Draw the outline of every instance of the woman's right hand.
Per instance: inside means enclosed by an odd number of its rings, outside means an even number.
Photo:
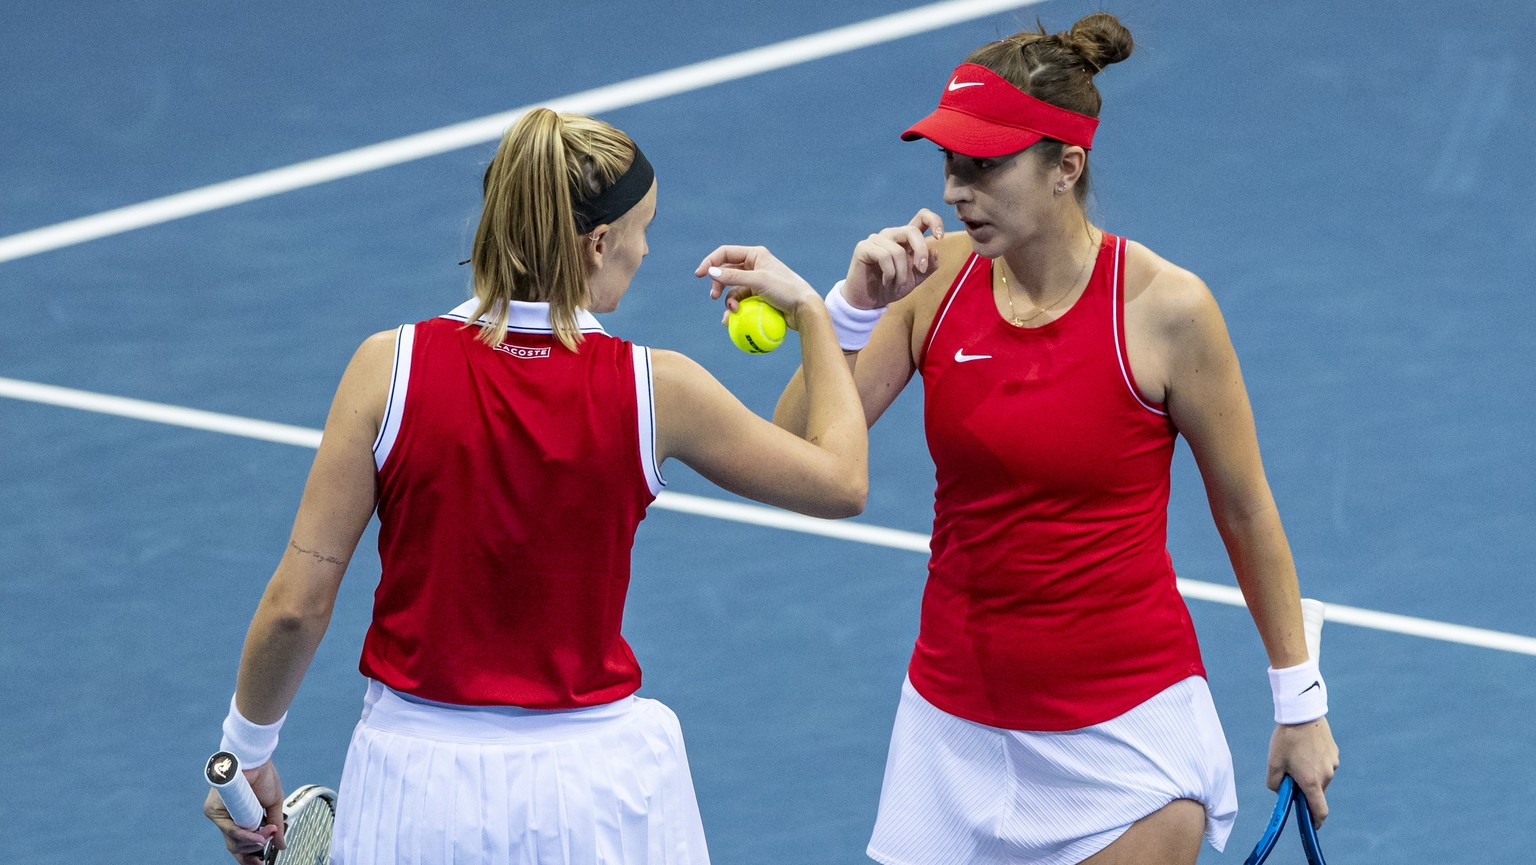
[[[1334,740],[1326,716],[1307,723],[1291,725],[1277,725],[1271,739],[1267,776],[1267,784],[1271,790],[1278,790],[1284,776],[1290,775],[1306,796],[1315,828],[1321,827],[1329,812],[1325,793],[1339,766],[1339,748]]]
[[[694,273],[700,277],[708,275],[711,280],[711,299],[726,298],[727,314],[735,309],[741,297],[757,295],[784,314],[789,327],[798,329],[798,313],[802,304],[809,302],[820,303],[821,297],[812,286],[764,247],[726,245],[718,247],[703,260]]]
[[[933,242],[944,237],[943,219],[924,207],[905,225],[887,228],[870,236],[856,245],[842,292],[845,299],[854,307],[864,309],[882,308],[910,294],[938,265],[937,247],[924,234],[929,231]]]

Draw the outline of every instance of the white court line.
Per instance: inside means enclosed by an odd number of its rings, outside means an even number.
[[[1428,619],[1378,611],[1327,602],[1325,621],[1400,634],[1526,655],[1536,656],[1536,637],[1454,624]],[[1180,578],[1177,582],[1179,591],[1187,598],[1241,607],[1246,605],[1238,588],[1230,586]]]
[[[499,139],[506,129],[535,104],[455,124],[23,232],[0,239],[0,262],[9,261],[157,224],[376,170]],[[947,0],[888,15],[536,103],[558,111],[598,114],[856,50],[1037,3],[1044,0]]]
[[[321,438],[320,430],[252,419],[154,402],[115,396],[0,377],[0,397],[51,405],[279,443],[318,449]]]
[[[322,431],[169,405],[5,378],[0,378],[0,397],[4,397],[311,448],[318,447]],[[837,521],[814,518],[764,506],[664,491],[652,505],[666,510],[923,554],[929,553],[929,535],[845,520]],[[1325,610],[1329,622],[1513,653],[1536,656],[1536,637],[1478,628],[1330,603]],[[1237,587],[1181,578],[1177,582],[1179,590],[1186,598],[1240,607],[1246,606]]]

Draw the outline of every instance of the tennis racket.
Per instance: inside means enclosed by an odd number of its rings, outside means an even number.
[[[1326,865],[1305,795],[1288,774],[1283,778],[1277,793],[1277,801],[1266,829],[1244,865],[1262,865],[1274,848],[1293,808],[1297,811],[1298,828],[1304,853],[1310,865]],[[1302,599],[1302,604],[1305,637],[1310,657],[1316,659],[1320,658],[1320,640],[1326,605],[1314,599]]]
[[[305,785],[295,790],[284,800],[285,848],[279,851],[269,843],[263,854],[265,865],[328,865],[335,812],[335,792],[319,785]],[[240,768],[238,759],[232,753],[221,751],[209,758],[205,771],[208,782],[216,789],[236,824],[253,831],[262,824],[265,813]]]

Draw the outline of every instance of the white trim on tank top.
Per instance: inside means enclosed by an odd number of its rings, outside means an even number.
[[[1119,237],[1115,242],[1114,266],[1111,290],[1111,312],[1112,336],[1115,353],[1127,389],[1139,405],[1158,416],[1167,417],[1167,412],[1156,408],[1145,400],[1135,383],[1131,374],[1127,347],[1123,350],[1121,335],[1122,330],[1121,315],[1123,308],[1123,284],[1122,257],[1128,241],[1123,237]]]
[[[656,452],[656,434],[653,375],[649,348],[633,344],[632,359],[636,387],[639,448],[642,468],[650,492],[655,497],[667,483],[662,475]]]
[[[398,436],[405,406],[407,387],[410,374],[414,336],[414,324],[405,324],[397,329],[395,353],[392,368],[390,384],[382,423],[373,448],[376,470],[381,470]]]
[[[939,329],[950,307],[958,295],[973,268],[983,257],[973,252],[971,260],[952,286],[948,299],[932,325],[928,337],[924,352],[923,358],[926,362],[927,352],[936,341]]]

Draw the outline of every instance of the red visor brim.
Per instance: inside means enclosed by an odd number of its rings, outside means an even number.
[[[994,158],[1022,151],[1045,137],[1041,133],[1005,126],[991,124],[967,114],[941,107],[915,124],[901,135],[903,141],[913,141],[926,138],[942,148],[964,156],[984,158]]]
[[[926,138],[953,152],[976,157],[996,157],[1020,151],[1046,137],[1090,149],[1099,120],[1043,101],[1024,92],[989,68],[967,62],[956,68],[942,94],[938,108],[902,134],[903,141]]]

